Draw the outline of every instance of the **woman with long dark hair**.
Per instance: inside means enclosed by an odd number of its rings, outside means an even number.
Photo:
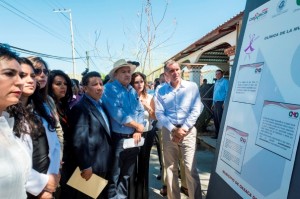
[[[25,185],[29,175],[31,166],[31,158],[29,154],[19,138],[15,136],[13,131],[14,119],[10,117],[6,110],[10,106],[18,103],[22,92],[23,84],[21,79],[22,75],[20,64],[18,62],[19,58],[15,53],[11,51],[9,47],[1,44],[0,47],[0,115],[0,189],[0,198],[19,199],[25,199],[26,197]],[[21,135],[28,134],[28,131],[24,130]]]
[[[39,88],[38,90],[40,94],[50,109],[51,114],[55,119],[56,122],[55,127],[56,132],[60,142],[61,150],[61,156],[62,158],[63,150],[63,146],[64,142],[63,137],[63,131],[60,123],[59,118],[54,101],[48,94],[48,85],[47,87],[48,82],[48,78],[50,71],[48,65],[45,60],[44,61],[41,57],[36,57],[32,56],[27,58],[32,62],[35,72],[35,78],[38,84],[39,84]]]
[[[69,128],[67,116],[67,114],[70,109],[69,104],[71,101],[73,96],[72,87],[72,83],[68,75],[63,72],[64,71],[58,70],[52,70],[49,75],[48,80],[48,95],[51,96],[55,103],[55,104],[59,118],[59,120],[63,130],[65,137],[67,133],[68,135]]]
[[[131,82],[131,86],[135,89],[138,94],[140,101],[144,107],[144,129],[143,136],[145,139],[145,143],[140,149],[138,158],[136,174],[135,190],[134,197],[131,191],[130,198],[135,198],[140,199],[138,198],[148,199],[149,179],[149,162],[151,147],[152,147],[155,134],[156,133],[152,125],[152,121],[155,120],[155,114],[154,107],[153,96],[147,93],[147,85],[146,76],[142,73],[136,72],[132,74]]]
[[[21,98],[21,104],[9,108],[9,113],[16,119],[15,133],[18,137],[25,129],[29,130],[32,142],[32,146],[30,146],[28,139],[23,139],[23,143],[27,146],[28,150],[32,152],[32,163],[33,163],[30,177],[26,184],[26,190],[28,193],[28,198],[53,198],[52,194],[55,190],[58,184],[59,179],[60,157],[60,145],[55,129],[56,120],[51,114],[50,109],[45,101],[41,96],[39,92],[39,86],[35,78],[35,72],[32,64],[27,58],[21,58],[20,61],[22,71],[24,86]]]

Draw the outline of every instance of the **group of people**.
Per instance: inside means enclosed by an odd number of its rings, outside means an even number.
[[[56,104],[60,102],[60,97],[56,95],[58,90],[54,86],[54,81],[49,84],[48,79],[49,71],[46,63],[42,60],[36,57],[20,58],[5,45],[0,45],[0,72],[1,98],[0,105],[1,119],[2,123],[0,127],[1,135],[0,145],[1,149],[0,155],[1,163],[0,198],[52,198],[60,179],[60,174],[61,160],[63,148],[63,132]],[[53,99],[49,96],[47,90],[55,95]]]
[[[81,84],[83,92],[78,94],[78,83],[70,78],[62,70],[49,70],[47,63],[40,57],[19,58],[8,46],[0,45],[0,141],[0,198],[14,199],[25,198],[39,198],[86,199],[90,197],[66,184],[76,169],[80,169],[81,177],[88,181],[94,173],[108,180],[108,184],[97,198],[148,198],[148,180],[150,152],[156,132],[156,126],[160,125],[164,165],[166,180],[167,195],[169,199],[180,199],[180,191],[178,175],[179,153],[183,164],[183,169],[179,169],[185,181],[189,198],[202,199],[199,175],[196,166],[196,138],[197,132],[194,125],[203,108],[200,98],[199,90],[196,84],[182,79],[180,65],[171,59],[164,65],[164,76],[169,80],[158,87],[153,95],[148,94],[146,89],[147,83],[145,74],[135,71],[137,65],[122,59],[115,62],[113,68],[109,74],[110,80],[104,85],[99,72],[88,72],[82,77]],[[124,147],[124,143],[130,139],[134,144],[129,147]],[[143,138],[143,146],[137,147]]]

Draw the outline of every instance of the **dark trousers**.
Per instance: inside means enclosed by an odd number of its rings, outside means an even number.
[[[214,114],[214,118],[215,132],[218,137],[220,127],[221,119],[222,121],[223,107],[224,101],[216,101],[214,104],[214,108],[213,112]]]
[[[149,165],[150,155],[151,149],[153,145],[153,142],[156,132],[154,129],[152,131],[144,132],[143,135],[144,139],[145,137],[145,142],[143,146],[140,147],[140,151],[138,155],[137,162],[134,173],[131,177],[130,181],[130,199],[148,199],[149,195]]]
[[[163,168],[162,161],[161,145],[158,133],[157,128],[155,130],[154,140],[153,142],[155,143],[158,155],[160,167],[160,174],[161,176],[161,172]]]
[[[137,147],[125,149],[123,149],[123,145],[125,138],[115,137],[114,138],[114,133],[113,135],[113,146],[114,150],[113,155],[113,163],[111,173],[109,177],[108,192],[108,198],[111,199],[128,198],[128,194],[129,180],[132,175],[134,170],[137,157],[139,152],[139,148]]]

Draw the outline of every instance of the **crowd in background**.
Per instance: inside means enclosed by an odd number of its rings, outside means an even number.
[[[196,166],[195,154],[196,150],[196,136],[197,132],[194,126],[203,108],[200,98],[199,90],[196,84],[181,79],[181,70],[179,64],[172,60],[166,63],[163,73],[155,83],[150,94],[145,74],[134,72],[138,64],[121,59],[115,62],[104,85],[99,72],[87,72],[82,78],[81,82],[71,78],[61,70],[51,70],[45,61],[39,57],[20,57],[10,50],[9,46],[0,45],[0,161],[0,198],[14,199],[25,198],[91,198],[66,184],[76,168],[80,169],[81,177],[88,181],[94,173],[108,180],[108,184],[97,198],[148,198],[149,164],[150,152],[154,140],[158,147],[161,170],[162,187],[161,194],[171,199],[180,198],[180,191],[192,198],[201,198],[201,192],[200,181]],[[126,148],[123,144],[129,139],[133,140],[135,146]],[[144,144],[138,148],[137,146],[144,139]],[[179,187],[179,172],[181,179],[181,187]]]

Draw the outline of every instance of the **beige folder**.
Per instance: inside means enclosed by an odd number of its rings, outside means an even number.
[[[107,184],[108,181],[105,179],[101,177],[96,175],[97,174],[92,174],[92,177],[87,181],[83,178],[81,177],[81,173],[79,167],[76,168],[76,169],[67,183],[67,184],[75,189],[93,198],[97,198],[100,194]]]

